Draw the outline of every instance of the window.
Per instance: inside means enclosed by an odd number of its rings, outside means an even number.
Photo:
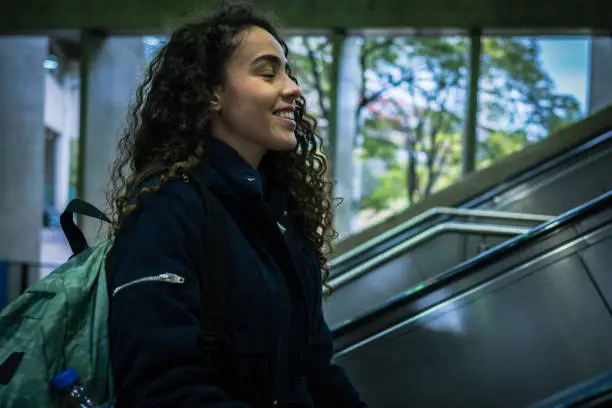
[[[498,159],[520,150],[526,145],[542,140],[552,133],[585,117],[587,105],[587,85],[589,74],[589,37],[484,37],[482,41],[483,51],[481,66],[479,101],[477,165],[479,170],[490,165]]]
[[[361,230],[411,205],[457,181],[460,176],[460,146],[466,95],[466,38],[457,36],[441,37],[368,37],[362,38],[359,56],[361,90],[356,112],[355,176],[359,191],[356,220],[352,231]]]

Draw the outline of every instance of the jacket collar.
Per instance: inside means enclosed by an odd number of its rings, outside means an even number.
[[[198,174],[209,188],[217,194],[227,196],[240,201],[256,201],[268,203],[275,215],[280,216],[286,208],[288,195],[288,189],[280,185],[266,182],[262,174],[247,163],[231,146],[216,138],[211,138],[208,144],[206,153],[200,166],[197,170]]]

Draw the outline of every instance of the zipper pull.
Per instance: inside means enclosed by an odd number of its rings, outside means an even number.
[[[159,280],[170,283],[182,284],[185,280],[184,278],[178,275],[169,273],[164,273],[159,275],[158,276]]]
[[[145,277],[134,280],[121,285],[115,288],[112,295],[113,297],[120,291],[128,287],[145,282],[161,282],[173,284],[183,284],[185,280],[182,276],[170,273],[163,273],[158,275]]]

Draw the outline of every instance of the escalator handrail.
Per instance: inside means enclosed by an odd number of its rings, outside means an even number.
[[[403,223],[386,231],[374,238],[361,244],[337,257],[329,261],[329,268],[333,268],[353,257],[357,256],[386,241],[439,215],[505,219],[524,221],[546,222],[555,217],[549,215],[545,215],[515,212],[492,210],[461,208],[443,207],[434,207]]]
[[[333,278],[328,281],[328,286],[335,290],[351,282],[369,272],[373,269],[387,262],[408,251],[427,240],[442,233],[450,232],[475,233],[505,235],[517,236],[528,232],[530,228],[524,227],[489,224],[482,224],[462,222],[446,222],[427,229],[395,246],[374,257],[345,273]]]
[[[539,176],[553,168],[562,165],[569,160],[612,139],[612,130],[608,130],[602,134],[578,145],[552,158],[548,157],[531,168],[521,172],[506,182],[499,184],[495,187],[469,198],[458,204],[458,206],[467,209],[476,207],[515,187],[519,184],[535,177]],[[425,215],[437,208],[433,208],[414,217],[410,220],[405,222],[388,230],[374,238],[362,243],[330,260],[328,264],[330,268],[335,268],[348,259],[370,249],[374,246],[379,244],[401,233],[410,227],[409,223],[413,220],[418,220],[412,225],[415,226],[425,221]],[[439,208],[450,208],[448,207],[436,207]]]
[[[463,278],[483,266],[488,265],[495,261],[518,251],[533,242],[551,234],[560,228],[579,221],[612,206],[612,189],[606,193],[553,219],[546,223],[532,229],[524,234],[517,236],[445,272],[427,280],[408,290],[374,307],[351,320],[343,322],[332,328],[333,337],[341,336],[397,306],[420,298],[457,281]]]
[[[529,407],[530,408],[545,408],[577,406],[578,405],[612,392],[612,369],[592,378],[587,380],[556,393],[549,397]]]
[[[464,206],[469,208],[478,206],[493,199],[498,196],[524,182],[541,175],[554,168],[559,166],[563,166],[566,162],[573,159],[577,156],[594,148],[601,144],[605,143],[612,139],[612,130],[609,130],[600,135],[576,146],[567,151],[540,163],[528,170],[519,174],[506,182],[500,184],[496,187],[464,202],[459,205]]]

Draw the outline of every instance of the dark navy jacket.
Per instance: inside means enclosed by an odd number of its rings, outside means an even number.
[[[223,142],[214,141],[208,159],[192,175],[205,184],[224,205],[222,239],[227,243],[230,262],[226,317],[229,334],[228,355],[223,358],[224,374],[214,369],[210,354],[202,346],[203,339],[214,330],[210,322],[203,318],[202,293],[198,284],[208,273],[204,237],[207,215],[201,198],[192,182],[170,181],[126,218],[107,260],[108,285],[110,300],[109,332],[111,347],[110,353],[117,398],[116,408],[247,408],[297,406],[322,408],[365,407],[341,368],[331,363],[332,337],[322,315],[322,281],[313,251],[301,232],[299,222],[291,213],[291,204],[282,186],[268,186],[264,189],[261,175]],[[149,279],[165,273],[176,274],[185,280],[181,284]]]

